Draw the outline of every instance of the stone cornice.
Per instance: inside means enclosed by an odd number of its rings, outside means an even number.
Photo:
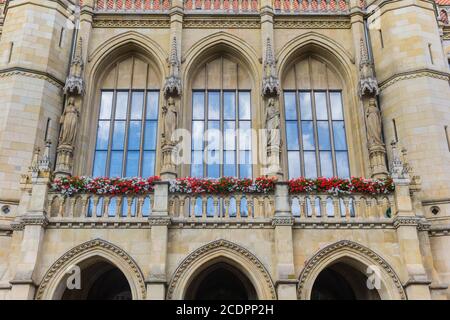
[[[430,69],[421,69],[417,70],[396,74],[381,82],[380,83],[380,90],[384,90],[390,86],[400,81],[418,78],[427,77],[448,81],[450,80],[450,74],[446,72],[442,72]]]
[[[260,28],[261,21],[259,16],[245,16],[241,15],[231,16],[197,16],[189,15],[184,17],[183,28],[211,29],[214,28],[237,28],[256,29]]]
[[[49,73],[31,69],[19,67],[13,67],[11,68],[7,68],[0,71],[0,78],[4,78],[14,76],[23,76],[43,80],[48,82],[61,89],[64,87],[65,82],[59,79],[53,75]]]
[[[347,16],[340,17],[338,16],[275,16],[274,21],[274,28],[277,29],[351,29],[351,19]]]
[[[100,15],[95,15],[93,19],[93,27],[96,28],[170,28],[170,17],[167,15],[153,15],[149,16],[137,15],[109,15],[104,14]]]

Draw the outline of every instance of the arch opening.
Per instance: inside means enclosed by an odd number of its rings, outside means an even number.
[[[380,296],[377,290],[372,285],[369,289],[368,277],[355,268],[347,264],[340,262],[338,262],[323,269],[316,278],[311,291],[311,300],[381,300]]]
[[[76,286],[76,282],[73,277],[67,276],[62,279],[58,287],[61,300],[132,300],[132,293],[130,285],[123,272],[117,267],[104,259],[93,259],[93,261],[87,262],[80,266],[79,281],[79,286]]]
[[[225,262],[218,262],[206,268],[193,278],[186,291],[185,299],[190,300],[256,300],[257,298],[256,290],[250,280],[239,270],[235,267]]]

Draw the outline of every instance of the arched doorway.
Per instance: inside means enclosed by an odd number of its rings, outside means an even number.
[[[213,265],[200,272],[191,282],[188,287],[185,298],[189,300],[256,300],[257,298],[256,290],[248,278],[240,271],[236,268],[224,262],[220,262]]]
[[[341,262],[339,262],[326,268],[320,272],[313,285],[311,293],[311,300],[380,300],[380,296],[375,288],[369,288],[368,283],[368,277],[358,270],[351,266]]]
[[[125,276],[122,271],[107,261],[97,261],[81,269],[80,278],[81,276],[80,289],[70,289],[66,287],[61,298],[63,300],[131,300],[132,298],[131,288]]]

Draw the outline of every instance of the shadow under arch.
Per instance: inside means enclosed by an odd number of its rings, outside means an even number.
[[[82,265],[91,259],[96,262],[101,261],[105,262],[117,268],[121,272],[128,282],[132,298],[136,300],[142,300],[146,298],[146,288],[144,278],[142,273],[136,262],[123,250],[110,242],[100,239],[94,239],[81,244],[73,248],[64,254],[52,265],[44,276],[37,290],[35,300],[49,300],[58,299],[62,297],[64,289],[61,285],[68,277],[68,270],[75,265]]]
[[[305,266],[301,272],[299,278],[297,293],[299,299],[304,300],[310,299],[313,287],[316,280],[321,272],[334,264],[340,263],[345,264],[357,270],[363,274],[367,274],[369,266],[373,272],[371,275],[378,277],[380,287],[378,288],[377,293],[382,300],[407,300],[406,294],[399,278],[391,266],[380,256],[372,250],[355,242],[347,240],[341,240],[322,249],[306,262]]]
[[[275,287],[269,273],[260,260],[249,251],[237,244],[222,239],[211,242],[199,248],[187,256],[181,263],[175,271],[168,286],[167,295],[167,299],[172,300],[180,300],[185,299],[188,288],[194,279],[205,269],[218,263],[225,263],[240,271],[249,281],[252,285],[256,293],[256,298],[263,300],[273,300],[277,298]]]
[[[183,68],[183,82],[186,87],[190,87],[190,82],[195,75],[197,68],[204,64],[204,60],[218,53],[227,53],[243,64],[248,68],[249,74],[255,86],[258,86],[258,80],[260,77],[261,70],[260,65],[256,51],[247,42],[236,36],[223,31],[218,32],[203,38],[197,42],[186,52]]]
[[[302,56],[313,53],[328,61],[338,72],[343,79],[349,90],[356,88],[356,84],[352,76],[355,72],[355,58],[341,45],[331,38],[315,32],[309,32],[291,40],[283,46],[277,55],[277,59],[279,68],[279,78],[282,80],[288,70],[290,65],[296,61]]]

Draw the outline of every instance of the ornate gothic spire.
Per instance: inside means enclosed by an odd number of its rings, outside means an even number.
[[[176,37],[174,36],[172,41],[171,50],[169,58],[170,75],[166,79],[163,91],[165,95],[181,95],[182,89],[181,79],[179,75],[180,63],[178,56],[177,41]]]
[[[75,49],[72,61],[71,63],[69,76],[67,77],[66,82],[64,89],[64,94],[84,95],[84,84],[83,75],[84,63],[82,55],[82,48],[83,44],[82,37],[79,37]]]
[[[370,61],[365,43],[363,39],[361,39],[360,44],[361,55],[360,70],[359,93],[360,97],[367,96],[371,96],[373,97],[379,94],[379,88],[377,80],[374,74],[373,63]]]
[[[270,38],[268,36],[266,44],[266,49],[263,69],[264,73],[262,88],[262,92],[263,96],[268,95],[279,95],[280,91],[280,82],[277,76],[276,61],[274,55],[272,46]]]

